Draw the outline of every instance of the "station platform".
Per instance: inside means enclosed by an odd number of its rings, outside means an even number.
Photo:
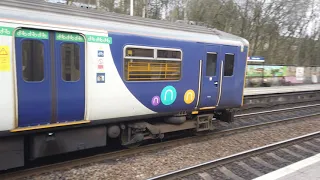
[[[264,175],[254,179],[255,180],[320,180],[320,153],[318,154],[303,160],[290,165],[280,169]]]
[[[244,96],[257,95],[269,94],[282,93],[296,92],[311,91],[320,90],[320,84],[308,84],[304,85],[286,86],[281,86],[265,87],[247,88],[244,89]]]

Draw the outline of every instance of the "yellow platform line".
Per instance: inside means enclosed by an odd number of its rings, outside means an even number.
[[[17,132],[26,131],[42,129],[57,127],[67,126],[74,125],[90,123],[92,121],[88,120],[85,120],[81,121],[76,121],[72,122],[58,123],[45,125],[33,126],[29,127],[25,127],[13,129],[12,128],[11,132]]]

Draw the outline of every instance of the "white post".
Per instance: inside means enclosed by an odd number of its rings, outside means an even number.
[[[146,16],[146,10],[147,4],[147,0],[144,0],[144,5],[142,11],[142,17],[145,18]]]
[[[187,22],[188,21],[187,12],[187,6],[189,2],[189,0],[186,0],[184,6],[184,21]]]
[[[130,0],[130,15],[133,16],[133,0]]]
[[[96,8],[99,9],[100,7],[100,0],[96,0]]]

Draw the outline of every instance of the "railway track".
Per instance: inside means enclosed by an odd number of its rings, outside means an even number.
[[[87,164],[100,162],[103,161],[131,155],[163,148],[168,148],[183,145],[187,143],[191,143],[195,141],[205,141],[208,136],[212,137],[219,137],[224,136],[230,134],[237,133],[263,127],[268,126],[278,125],[282,123],[286,123],[302,119],[303,118],[310,118],[320,116],[320,103],[311,105],[267,111],[255,112],[256,113],[240,114],[236,115],[236,120],[235,124],[225,124],[214,120],[214,124],[217,128],[213,131],[209,133],[205,133],[200,136],[195,136],[179,139],[167,141],[160,143],[153,144],[142,146],[138,148],[132,149],[127,149],[114,152],[106,153],[68,161],[51,164],[33,168],[25,169],[20,170],[2,174],[0,174],[0,179],[13,179],[27,177],[59,170],[69,169],[73,167],[80,166]]]
[[[320,100],[313,100],[315,101],[307,102],[299,102],[295,103],[279,104],[270,106],[262,107],[252,107],[250,108],[242,107],[236,110],[235,114],[246,114],[258,112],[264,111],[268,111],[281,109],[290,108],[301,106],[305,106],[315,104],[320,104]]]
[[[246,94],[246,91],[245,93],[244,100],[244,104],[242,108],[241,107],[242,110],[254,108],[271,108],[275,106],[284,105],[286,106],[290,104],[304,103],[318,101],[320,100],[320,91],[305,91],[303,92],[297,92],[281,93],[267,94],[263,94],[263,92],[253,95]]]
[[[214,126],[216,127],[218,131],[231,130],[235,130],[239,128],[247,128],[251,126],[258,126],[262,125],[263,126],[269,124],[283,122],[297,119],[306,117],[320,114],[320,104],[313,104],[309,105],[306,105],[287,108],[263,111],[248,113],[242,114],[238,114],[235,116],[236,120],[231,124],[226,123],[219,121],[214,122]]]
[[[229,179],[239,179],[237,180],[253,179],[291,164],[298,161],[320,153],[320,131],[280,142],[243,152],[223,158],[207,162],[197,165],[151,178],[148,180],[164,180],[179,179],[190,180]]]

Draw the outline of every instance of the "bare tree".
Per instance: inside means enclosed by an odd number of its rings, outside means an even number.
[[[320,0],[273,0],[272,2],[265,0],[134,0],[134,15],[144,17],[156,19],[161,19],[165,13],[165,19],[171,21],[175,21],[179,20],[183,22],[191,21],[196,24],[215,28],[241,36],[249,40],[250,44],[250,55],[261,55],[266,57],[267,63],[273,64],[312,65],[320,65],[320,52],[318,49],[320,46],[320,36],[319,15],[320,9],[319,4]],[[130,0],[67,0],[68,6],[77,1],[94,1],[99,6],[107,11],[120,13],[129,14]]]

